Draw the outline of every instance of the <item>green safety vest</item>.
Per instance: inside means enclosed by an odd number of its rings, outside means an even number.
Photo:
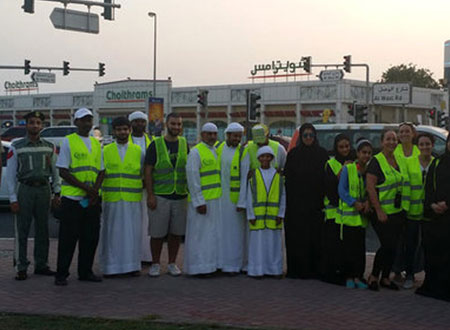
[[[240,178],[241,180],[240,171],[240,167],[243,154],[244,148],[239,144],[235,151],[231,164],[230,173],[230,200],[235,204],[239,201],[240,186]],[[217,150],[219,164],[221,164],[221,159],[222,153],[225,143],[221,143]]]
[[[220,168],[220,164],[216,156],[208,146],[205,143],[201,142],[193,148],[197,149],[199,154],[201,163],[200,171],[200,179],[202,194],[205,201],[210,200],[216,199],[220,198],[222,193],[221,186]]]
[[[123,160],[121,159],[118,148],[117,143],[113,143],[104,147],[104,154],[105,178],[102,187],[104,201],[109,202],[116,202],[121,200],[129,202],[140,202],[142,199],[142,195],[143,187],[141,169],[141,148],[134,144],[128,144],[125,156]]]
[[[378,160],[381,169],[385,177],[385,181],[383,183],[376,186],[379,192],[379,199],[381,206],[382,210],[387,214],[394,214],[402,211],[402,206],[398,208],[394,207],[395,198],[398,193],[402,194],[403,181],[403,177],[402,173],[393,168],[388,162],[382,151],[374,156]],[[403,195],[402,200],[403,202]]]
[[[153,170],[153,189],[155,194],[160,195],[172,195],[174,192],[179,195],[186,195],[187,193],[186,167],[187,157],[187,143],[185,137],[178,137],[178,150],[176,163],[174,168],[168,152],[164,137],[156,137],[154,141],[156,149],[157,160]]]
[[[329,200],[327,196],[324,197],[325,215],[325,219],[327,220],[336,218],[337,207],[331,205]],[[341,170],[343,165],[338,161],[334,158],[332,158],[326,162],[325,170],[327,165],[330,166],[331,169],[335,176],[339,176],[338,175]]]
[[[250,169],[255,170],[261,166],[260,162],[258,160],[257,156],[257,152],[260,147],[255,143],[253,141],[249,141],[247,145],[246,152],[250,153],[249,154],[250,160]],[[277,162],[277,157],[278,153],[279,143],[275,141],[269,139],[269,143],[268,145],[272,150],[273,151],[275,156],[273,161],[272,162],[272,166],[276,169],[278,169],[279,164]]]
[[[68,140],[71,154],[71,163],[68,171],[79,181],[84,183],[90,186],[94,186],[96,180],[101,167],[101,146],[98,140],[93,137],[89,137],[91,142],[91,152],[90,152],[81,138],[76,132],[66,136]],[[64,180],[62,186],[61,195],[66,196],[80,196],[84,197],[88,194],[82,189],[71,185]]]
[[[366,218],[359,213],[354,206],[349,205],[340,199],[339,202],[339,208],[337,212],[336,223],[343,225],[354,227],[367,227],[368,222]],[[358,201],[363,200],[366,196],[366,190],[362,176],[358,172],[356,163],[353,163],[346,165],[348,176],[349,192],[350,196]]]
[[[218,148],[222,145],[223,145],[224,142],[222,141],[217,140],[214,145],[215,148],[217,149]]]
[[[150,135],[150,136],[146,133],[144,133],[146,143],[146,147],[147,149],[153,140],[154,142],[155,137]],[[134,144],[132,137],[132,134],[130,134],[128,139],[130,144]]]
[[[407,218],[413,220],[420,220],[423,218],[424,206],[425,191],[424,186],[424,180],[421,169],[419,158],[418,156],[414,156],[406,159],[406,163],[410,184],[411,195],[410,196],[410,205],[409,209],[407,213]]]
[[[269,191],[267,191],[260,169],[258,168],[250,180],[252,195],[253,208],[256,221],[254,225],[249,222],[249,230],[261,230],[266,229],[277,230],[282,229],[282,223],[277,225],[276,220],[279,210],[283,182],[282,178],[278,172],[276,172],[272,180]]]
[[[394,151],[394,156],[402,174],[404,179],[402,189],[402,206],[403,210],[408,211],[410,207],[410,202],[411,188],[409,178],[407,174],[408,172],[406,163],[407,159],[419,156],[420,152],[417,146],[413,144],[413,149],[411,157],[405,157],[403,151],[401,144],[399,144]]]

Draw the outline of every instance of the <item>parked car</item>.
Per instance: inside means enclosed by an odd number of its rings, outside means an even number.
[[[51,142],[59,149],[60,146],[64,138],[64,137],[77,131],[77,127],[75,126],[52,126],[50,127],[44,128],[41,132],[40,136],[46,140]]]
[[[1,135],[1,140],[4,141],[10,141],[17,138],[24,137],[26,134],[26,127],[24,126],[15,126],[9,128],[4,132]]]
[[[397,130],[398,128],[398,124],[381,124],[377,123],[361,124],[343,124],[319,124],[313,126],[316,128],[318,140],[321,146],[325,148],[330,154],[332,153],[335,136],[340,133],[346,134],[354,145],[360,137],[364,137],[371,141],[374,148],[374,152],[380,151],[381,133],[384,129],[391,128]],[[423,132],[427,132],[431,134],[435,137],[435,142],[434,151],[435,155],[439,155],[445,152],[445,143],[448,135],[448,131],[444,129],[432,126],[424,125],[417,125],[416,129],[418,133]],[[298,144],[299,140],[299,128],[297,128],[293,136],[289,146],[289,150]]]
[[[9,205],[9,196],[6,184],[6,166],[7,154],[8,154],[11,143],[11,142],[6,141],[2,141],[3,149],[4,147],[4,152],[1,156],[2,160],[2,172],[1,176],[0,195],[0,205]]]

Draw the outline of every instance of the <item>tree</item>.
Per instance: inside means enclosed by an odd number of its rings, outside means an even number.
[[[408,65],[402,64],[396,66],[392,66],[383,73],[382,76],[381,83],[385,83],[411,82],[412,86],[426,88],[439,89],[440,87],[439,83],[432,77],[433,73],[428,69],[422,68],[417,68],[416,64],[409,63]]]

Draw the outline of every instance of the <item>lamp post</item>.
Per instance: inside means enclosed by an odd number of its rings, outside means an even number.
[[[150,12],[148,13],[149,17],[150,17],[154,19],[154,54],[153,73],[153,93],[152,97],[156,97],[156,50],[157,30],[157,17],[156,13],[152,12]]]

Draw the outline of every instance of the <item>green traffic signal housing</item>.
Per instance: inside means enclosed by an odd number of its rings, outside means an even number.
[[[349,72],[347,73],[351,73],[351,55],[347,55],[343,57],[344,59],[343,66],[344,64],[344,71]]]
[[[259,109],[262,105],[258,102],[261,98],[260,94],[257,93],[253,91],[248,92],[247,107],[247,111],[248,121],[253,122],[257,122],[260,115]]]
[[[22,8],[24,11],[24,12],[33,14],[35,12],[34,9],[34,0],[24,0],[24,4],[23,4]]]
[[[99,76],[101,77],[105,75],[105,64],[103,63],[99,63]]]
[[[25,75],[28,75],[30,73],[31,69],[31,61],[26,59],[25,58],[24,65],[24,71]]]
[[[69,64],[71,64],[67,61],[63,61],[63,75],[65,76],[69,74],[70,72],[70,68]]]

